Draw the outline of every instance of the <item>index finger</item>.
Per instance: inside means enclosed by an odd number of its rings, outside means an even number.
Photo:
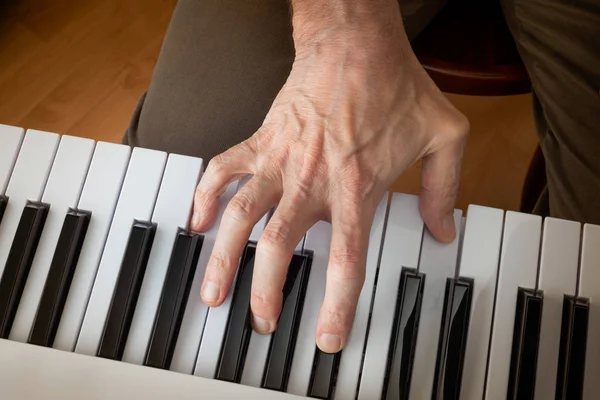
[[[191,228],[196,231],[203,231],[211,227],[215,220],[219,197],[223,194],[230,183],[248,174],[254,174],[255,170],[254,165],[256,157],[249,142],[252,138],[243,142],[214,157],[209,163],[196,189],[194,197],[193,215],[191,221]]]

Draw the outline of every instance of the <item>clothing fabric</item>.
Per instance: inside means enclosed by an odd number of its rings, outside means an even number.
[[[123,138],[124,144],[201,157],[208,160],[249,137],[260,127],[278,92],[285,82],[294,60],[294,47],[289,3],[283,0],[180,0],[173,14],[149,88],[140,99]],[[537,132],[546,163],[547,186],[537,204],[535,213],[584,222],[600,224],[600,0],[501,0],[504,15],[532,82],[533,107]],[[446,0],[400,0],[400,6],[409,40],[415,38],[444,6]]]

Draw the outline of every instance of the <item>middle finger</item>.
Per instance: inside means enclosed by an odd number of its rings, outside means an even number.
[[[310,207],[307,202],[293,197],[284,195],[258,242],[252,281],[251,301],[252,321],[254,329],[260,333],[268,333],[273,332],[282,307],[283,286],[285,282],[290,261],[296,247],[306,232],[315,221],[311,216]]]

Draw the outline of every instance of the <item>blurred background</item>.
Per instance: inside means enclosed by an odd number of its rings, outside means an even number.
[[[138,99],[148,86],[176,0],[1,0],[0,5],[0,123],[113,142],[120,141]],[[466,211],[468,204],[485,205],[510,210],[519,210],[523,183],[537,144],[533,121],[529,94],[493,95],[471,95],[447,93],[451,101],[471,120],[471,134],[464,158],[460,191],[457,207]],[[394,191],[419,194],[420,169],[417,163],[392,186]]]

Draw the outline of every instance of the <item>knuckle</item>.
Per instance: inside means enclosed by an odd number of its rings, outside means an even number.
[[[441,182],[423,181],[421,191],[423,197],[422,201],[424,206],[427,207],[437,208],[440,204],[444,204],[455,197],[455,194],[458,190],[458,182],[455,180],[445,180]]]
[[[332,248],[330,251],[330,264],[331,272],[335,274],[339,278],[345,280],[351,280],[355,281],[364,279],[364,269],[360,267],[362,260],[362,256],[360,251],[349,248]]]
[[[289,229],[285,225],[280,223],[276,223],[269,226],[264,230],[258,243],[259,251],[269,250],[273,248],[284,246],[287,242],[289,233]]]
[[[341,180],[341,188],[343,199],[347,200],[349,204],[355,204],[359,206],[364,194],[371,192],[375,182],[374,174],[367,168],[363,168],[358,161],[351,161],[353,162],[348,162],[343,165],[340,172]]]
[[[308,145],[300,155],[299,160],[299,165],[298,180],[306,184],[310,184],[319,173],[322,166],[322,149],[314,145]]]
[[[314,193],[312,189],[311,185],[308,181],[299,180],[296,184],[293,194],[293,202],[300,203],[310,198]]]
[[[234,196],[231,200],[228,205],[227,212],[228,216],[239,222],[246,221],[252,218],[253,210],[254,208],[252,199],[247,195],[241,192]]]
[[[259,149],[260,141],[256,140],[256,136],[253,136],[243,141],[240,145],[241,146],[249,153],[255,156],[258,152],[259,154]]]
[[[448,133],[453,140],[458,142],[462,142],[466,140],[470,131],[470,124],[469,120],[466,116],[459,112],[457,112],[454,117],[452,123],[448,125]]]
[[[226,173],[227,161],[226,162],[227,157],[222,153],[213,157],[208,164],[206,173],[218,178],[224,177]]]
[[[271,156],[267,161],[260,169],[260,174],[265,180],[275,182],[281,180],[282,174],[282,170],[281,166],[283,165],[283,161],[275,159],[275,156]]]

